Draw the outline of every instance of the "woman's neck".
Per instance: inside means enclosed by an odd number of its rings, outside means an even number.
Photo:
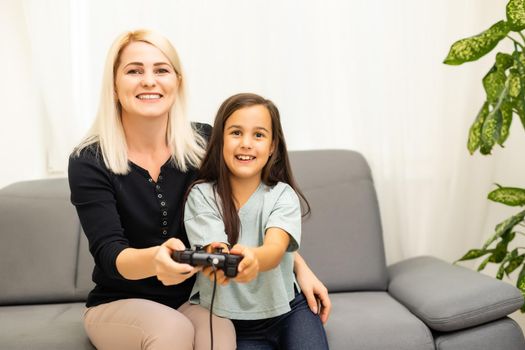
[[[166,139],[168,117],[151,118],[147,118],[128,115],[123,114],[122,119],[122,123],[128,148],[128,152],[133,153],[151,154],[166,150],[167,146]]]
[[[237,179],[230,176],[230,181],[232,192],[233,199],[237,209],[240,209],[248,200],[251,196],[257,189],[261,183],[261,179],[247,180]]]
[[[132,117],[128,115],[123,115],[122,122],[124,130],[127,146],[128,159],[139,166],[148,171],[151,178],[155,181],[157,181],[162,166],[171,156],[171,150],[167,143],[166,136],[168,118],[151,118],[151,119],[136,117]]]

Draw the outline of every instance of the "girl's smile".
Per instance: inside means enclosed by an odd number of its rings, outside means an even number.
[[[232,179],[238,181],[260,183],[262,171],[273,151],[272,122],[268,109],[260,104],[236,110],[226,121],[224,128],[224,138],[223,155],[226,165],[230,172]]]

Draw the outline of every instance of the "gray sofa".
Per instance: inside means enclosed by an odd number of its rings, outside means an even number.
[[[292,164],[298,181],[312,207],[312,215],[305,221],[301,251],[308,263],[329,288],[334,310],[326,327],[331,349],[380,349],[397,350],[499,349],[512,350],[525,349],[525,341],[521,329],[507,316],[523,304],[521,293],[511,285],[431,257],[417,257],[386,267],[378,204],[369,168],[362,156],[353,151],[292,151]],[[66,178],[15,183],[0,190],[0,349],[93,349],[84,332],[81,321],[85,298],[92,286],[90,278],[93,263],[74,209],[69,201],[69,191]]]

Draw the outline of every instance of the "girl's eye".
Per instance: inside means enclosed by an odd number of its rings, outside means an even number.
[[[258,132],[256,133],[255,134],[256,138],[263,138],[264,136],[264,134]]]
[[[233,130],[230,134],[233,135],[238,136],[242,133],[238,130]]]

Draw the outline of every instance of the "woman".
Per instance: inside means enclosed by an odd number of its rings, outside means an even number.
[[[181,219],[184,195],[188,187],[195,178],[211,128],[207,125],[190,123],[184,113],[184,78],[177,53],[167,39],[150,31],[141,30],[122,34],[117,38],[109,51],[104,72],[101,100],[96,120],[88,135],[76,149],[70,159],[69,176],[72,203],[76,206],[79,217],[95,261],[93,279],[96,285],[89,295],[84,320],[85,329],[93,344],[100,349],[208,349],[210,345],[208,311],[198,306],[187,303],[197,269],[185,264],[178,264],[171,259],[171,252],[189,246]],[[300,286],[307,297],[312,311],[316,311],[316,295],[323,303],[322,320],[326,322],[330,309],[330,302],[325,288],[308,268],[300,256],[296,254],[294,267]],[[216,349],[235,349],[235,333],[230,321],[215,316],[213,324]]]

